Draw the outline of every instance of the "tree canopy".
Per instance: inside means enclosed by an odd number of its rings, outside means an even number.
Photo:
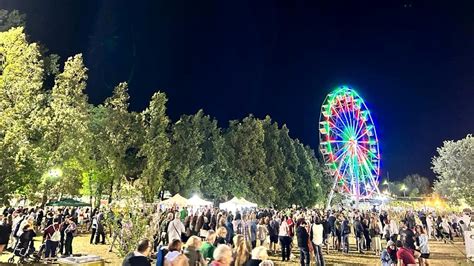
[[[103,196],[112,201],[125,184],[139,189],[145,202],[157,200],[164,191],[177,192],[187,196],[197,193],[216,201],[223,201],[235,196],[242,196],[265,206],[311,206],[324,200],[329,184],[323,175],[322,166],[311,149],[292,137],[286,125],[281,126],[268,116],[262,119],[250,115],[240,120],[229,121],[228,127],[221,129],[217,120],[200,110],[193,114],[182,115],[178,121],[170,121],[166,112],[168,99],[165,93],[157,92],[153,95],[147,108],[140,112],[129,111],[128,83],[119,83],[111,95],[100,105],[89,104],[85,90],[87,83],[87,69],[80,54],[72,56],[62,63],[58,56],[49,56],[36,44],[29,41],[14,14],[0,33],[0,145],[2,151],[0,158],[0,201],[5,202],[14,195],[22,194],[44,204],[47,200],[60,194],[75,195],[88,195],[96,205]],[[51,169],[61,169],[59,174]]]

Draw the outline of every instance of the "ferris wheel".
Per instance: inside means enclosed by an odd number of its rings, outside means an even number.
[[[356,91],[346,86],[343,86],[336,89],[327,95],[322,105],[320,114],[319,129],[320,151],[323,156],[327,171],[334,179],[333,188],[329,196],[328,207],[329,207],[334,192],[338,191],[348,195],[357,202],[361,200],[369,198],[375,193],[379,193],[378,184],[378,179],[380,172],[380,160],[379,145],[375,127],[370,114],[369,110],[363,100]]]

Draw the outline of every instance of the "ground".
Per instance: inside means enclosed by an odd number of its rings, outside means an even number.
[[[474,265],[472,262],[468,262],[465,258],[465,249],[461,239],[457,238],[453,244],[447,244],[431,240],[430,243],[431,252],[430,265],[438,265],[442,266],[455,265]],[[330,254],[324,254],[325,261],[329,265],[380,265],[380,261],[379,258],[372,254],[358,254],[355,250],[355,240],[351,238],[351,247],[352,251],[348,254],[344,254],[331,250],[330,249]],[[106,265],[121,265],[121,260],[114,252],[108,252],[109,245],[89,245],[89,235],[80,235],[74,239],[73,245],[74,253],[98,255],[105,259]],[[296,249],[292,249],[296,257],[290,262],[284,263],[280,262],[280,257],[276,256],[271,258],[275,263],[275,265],[299,265],[298,253]],[[0,255],[0,265],[4,265],[3,263],[7,262],[8,258],[11,257],[11,253]],[[35,247],[38,248],[40,244],[40,239],[35,243]]]

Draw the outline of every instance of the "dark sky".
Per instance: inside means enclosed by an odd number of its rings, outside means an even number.
[[[242,118],[251,113],[259,117],[269,114],[276,122],[288,124],[291,135],[316,148],[318,140],[317,124],[321,104],[326,94],[335,86],[346,84],[355,88],[364,97],[375,121],[381,146],[383,174],[389,171],[391,178],[399,179],[410,173],[418,173],[434,178],[430,168],[430,160],[444,140],[461,138],[474,131],[474,1],[336,1],[115,1],[64,1],[10,1],[0,0],[0,8],[18,9],[28,15],[27,30],[32,40],[42,42],[53,52],[61,55],[63,59],[77,53],[84,54],[90,77],[87,92],[92,103],[99,103],[110,94],[114,85],[121,81],[129,81],[132,110],[143,110],[154,92],[161,89],[169,96],[168,113],[174,121],[182,114],[191,114],[201,108],[219,120],[222,126],[226,126],[228,120]]]

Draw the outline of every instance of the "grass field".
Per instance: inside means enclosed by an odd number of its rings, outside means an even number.
[[[430,241],[431,254],[430,265],[448,266],[451,265],[474,265],[474,263],[470,262],[465,259],[465,249],[463,244],[459,238],[452,244],[446,244],[442,242]],[[329,265],[380,265],[379,258],[372,253],[360,254],[355,251],[355,240],[350,238],[351,250],[350,254],[343,254],[330,249],[330,254],[324,254],[325,261]],[[89,235],[80,235],[74,239],[73,246],[73,252],[76,254],[92,254],[101,256],[105,261],[106,265],[121,265],[122,260],[113,252],[108,252],[109,245],[93,245],[89,244]],[[292,261],[283,263],[278,255],[270,257],[275,263],[275,265],[299,265],[299,254],[297,250],[293,248],[293,253],[296,257]],[[5,253],[0,256],[0,264],[4,266],[10,256],[11,258],[11,253]],[[35,242],[35,246],[37,249],[40,245],[40,237]]]

